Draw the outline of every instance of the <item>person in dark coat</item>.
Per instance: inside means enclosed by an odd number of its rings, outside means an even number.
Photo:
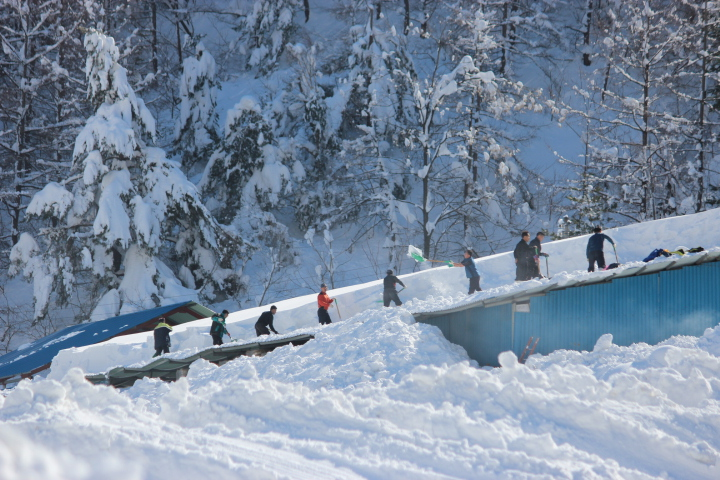
[[[473,260],[471,250],[466,250],[464,254],[464,259],[459,263],[453,262],[454,267],[465,267],[466,276],[469,280],[469,289],[468,294],[483,290],[480,287],[480,275]]]
[[[394,275],[393,269],[388,269],[386,273],[387,274],[383,281],[384,290],[383,291],[383,303],[385,307],[389,307],[392,300],[397,307],[403,305],[399,298],[398,293],[396,289],[396,284],[400,283],[399,284],[405,287],[404,283]]]
[[[321,291],[318,295],[318,319],[320,324],[323,325],[332,323],[331,319],[329,315],[328,310],[330,306],[335,300],[334,298],[330,298],[327,292],[327,286],[324,282],[321,285]]]
[[[524,281],[532,278],[535,268],[534,251],[529,245],[530,235],[528,231],[523,231],[521,235],[521,239],[516,246],[514,250],[514,255],[516,266],[516,281]]]
[[[599,226],[594,229],[594,234],[589,238],[586,250],[586,255],[589,263],[588,272],[595,272],[595,262],[600,270],[604,269],[606,265],[603,249],[604,240],[608,240],[611,244],[616,245],[614,241],[608,236],[602,233],[602,230]]]
[[[222,337],[226,334],[231,338],[232,338],[226,328],[225,320],[229,314],[229,310],[223,310],[220,315],[216,314],[212,316],[212,323],[210,333],[213,339],[213,345],[222,345],[223,343]]]
[[[274,315],[277,310],[277,306],[271,306],[269,311],[262,313],[255,325],[256,332],[257,336],[265,335],[269,335],[271,330],[274,334],[278,334],[273,325]]]
[[[168,353],[171,345],[170,336],[170,332],[172,331],[172,327],[166,323],[166,318],[161,317],[157,325],[154,330],[154,343],[155,353],[152,358],[154,358],[164,353]]]
[[[541,243],[544,239],[544,232],[538,232],[533,240],[528,244],[533,250],[534,254],[535,266],[535,270],[533,273],[532,277],[537,278],[544,278],[541,272],[540,265],[540,257],[549,257],[548,253],[543,253]]]

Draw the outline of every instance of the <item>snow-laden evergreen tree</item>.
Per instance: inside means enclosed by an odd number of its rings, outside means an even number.
[[[378,219],[377,215],[361,216],[360,212],[374,210],[376,214],[386,210],[382,203],[391,201],[391,190],[408,188],[400,174],[396,176],[390,171],[392,160],[386,161],[378,157],[378,145],[389,145],[396,141],[405,113],[402,107],[404,92],[398,91],[397,80],[404,82],[404,77],[395,73],[395,69],[402,66],[402,40],[388,21],[377,19],[375,10],[369,7],[365,23],[351,28],[347,73],[342,72],[340,82],[329,85],[315,63],[315,47],[306,48],[303,44],[292,45],[289,50],[296,62],[297,80],[289,86],[285,101],[291,105],[298,105],[303,117],[295,120],[300,126],[292,135],[301,148],[298,157],[302,162],[305,178],[295,189],[296,217],[302,229],[328,229],[327,224],[334,225],[345,222],[354,222],[359,235],[376,225]],[[353,138],[341,143],[340,138]]]
[[[587,101],[587,109],[572,109],[572,113],[581,118],[587,127],[587,154],[582,164],[576,165],[581,176],[575,189],[580,193],[574,196],[576,209],[599,215],[604,224],[655,219],[677,214],[682,203],[693,202],[692,183],[689,179],[690,165],[685,159],[684,144],[686,137],[693,129],[694,121],[683,115],[687,105],[686,99],[672,92],[684,69],[686,41],[691,24],[683,20],[676,4],[665,0],[630,0],[618,3],[609,12],[611,24],[604,33],[599,55],[603,66],[594,73],[599,80],[590,81],[587,88],[576,88],[578,95]]]
[[[80,117],[84,104],[81,91],[76,87],[82,71],[81,47],[75,44],[75,38],[80,35],[78,28],[95,14],[92,4],[74,0],[41,2],[33,0],[0,2],[0,158],[2,192],[0,198],[10,218],[10,226],[3,231],[1,240],[5,251],[18,241],[20,233],[24,230],[24,210],[30,197],[48,181],[67,177],[73,141],[83,121]]]
[[[230,222],[236,217],[247,198],[256,194],[254,187],[262,188],[263,185],[248,184],[264,171],[267,162],[268,172],[277,174],[271,187],[269,191],[258,190],[259,199],[266,198],[273,204],[278,195],[285,187],[290,179],[275,146],[273,129],[263,113],[262,104],[254,97],[246,96],[227,113],[222,144],[212,154],[205,169],[200,185],[204,195],[210,199],[208,205],[215,211],[222,222]]]
[[[245,11],[240,12],[241,16],[239,24],[236,29],[240,34],[238,45],[245,56],[247,68],[256,69],[262,74],[269,72],[275,68],[279,57],[286,47],[294,28],[294,16],[303,4],[300,0],[256,0],[248,2]]]
[[[216,67],[214,58],[200,41],[195,48],[195,55],[185,59],[183,63],[183,69],[180,81],[180,100],[179,113],[175,128],[174,141],[174,152],[180,154],[184,168],[189,171],[198,161],[202,166],[207,162],[211,153],[219,143],[217,105],[217,91],[220,83],[215,79]]]
[[[93,308],[88,317],[94,320],[156,306],[199,297],[210,299],[237,291],[241,286],[235,263],[244,242],[219,225],[202,203],[194,185],[187,180],[176,162],[167,159],[162,149],[151,146],[155,138],[155,119],[128,83],[126,69],[119,64],[119,52],[112,38],[94,30],[86,34],[84,44],[87,51],[86,72],[89,98],[96,110],[78,136],[75,144],[72,176],[62,182],[50,182],[34,196],[27,209],[28,214],[47,219],[50,223],[36,238],[24,233],[11,252],[12,273],[22,272],[34,282],[36,319],[42,318],[53,301],[64,306],[74,293]],[[77,291],[78,284],[90,282],[92,292]]]
[[[271,258],[271,262],[286,265],[293,263],[293,253],[287,227],[278,221],[271,211],[281,207],[292,190],[292,160],[287,150],[278,145],[270,122],[266,117],[262,103],[254,97],[246,96],[227,113],[222,142],[212,154],[207,164],[199,185],[208,206],[222,222],[232,225],[248,243],[258,248],[262,245],[273,248],[277,258]]]
[[[382,222],[386,239],[384,245],[388,252],[388,266],[398,269],[408,241],[407,226],[416,220],[406,203],[412,189],[411,174],[408,163],[398,148],[407,126],[412,120],[413,114],[409,98],[414,71],[412,61],[406,51],[406,39],[384,15],[378,15],[379,5],[369,4],[366,23],[351,28],[351,49],[348,61],[350,69],[347,75],[349,91],[341,93],[347,96],[343,117],[342,129],[346,134],[343,146],[346,157],[353,164],[343,188],[355,191],[351,198],[352,203],[346,202],[345,211],[355,209],[360,205],[374,214],[366,217],[366,229],[371,230],[378,221]]]
[[[289,44],[287,49],[293,60],[295,74],[271,107],[273,128],[278,140],[286,145],[285,150],[292,153],[294,160],[292,169],[295,180],[293,189],[295,218],[301,230],[305,231],[316,226],[327,217],[333,215],[334,208],[342,203],[341,197],[345,195],[336,183],[331,181],[328,174],[332,171],[340,148],[338,129],[342,115],[341,109],[346,103],[346,88],[340,87],[335,98],[328,98],[320,80],[324,78],[317,68],[315,46],[308,47],[301,43]],[[327,102],[334,106],[332,110]]]

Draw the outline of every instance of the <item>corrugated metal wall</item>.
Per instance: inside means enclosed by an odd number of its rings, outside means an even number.
[[[422,320],[422,322],[439,327],[443,334],[449,341],[459,344],[465,348],[469,356],[477,361],[482,365],[492,365],[497,363],[497,353],[512,349],[512,304],[506,304],[500,306],[484,308],[472,308],[446,315]]]
[[[503,351],[512,350],[519,356],[531,336],[540,339],[535,353],[547,354],[558,349],[591,350],[601,335],[611,333],[615,344],[624,346],[640,342],[655,344],[675,335],[702,335],[705,329],[720,324],[720,261],[692,267],[646,275],[617,279],[608,283],[591,285],[550,292],[546,295],[530,298],[530,313],[515,311],[512,304],[489,307],[476,307],[431,318],[421,318],[422,322],[438,326],[447,339],[464,347],[470,356],[481,364],[497,366],[497,355]]]

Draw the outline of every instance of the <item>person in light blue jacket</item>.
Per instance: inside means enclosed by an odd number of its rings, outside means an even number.
[[[459,263],[453,262],[454,267],[465,267],[466,278],[469,278],[469,288],[468,295],[482,290],[480,286],[480,275],[473,260],[471,250],[466,250],[464,254],[464,259]]]

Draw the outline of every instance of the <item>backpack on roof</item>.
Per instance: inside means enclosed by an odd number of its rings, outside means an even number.
[[[696,253],[701,252],[705,250],[703,247],[696,247],[688,249],[686,248],[688,247],[680,247],[675,251],[669,252],[672,254],[684,255],[688,253]]]
[[[643,258],[643,262],[649,262],[660,256],[669,257],[671,254],[668,250],[664,249],[654,249],[644,260]]]

